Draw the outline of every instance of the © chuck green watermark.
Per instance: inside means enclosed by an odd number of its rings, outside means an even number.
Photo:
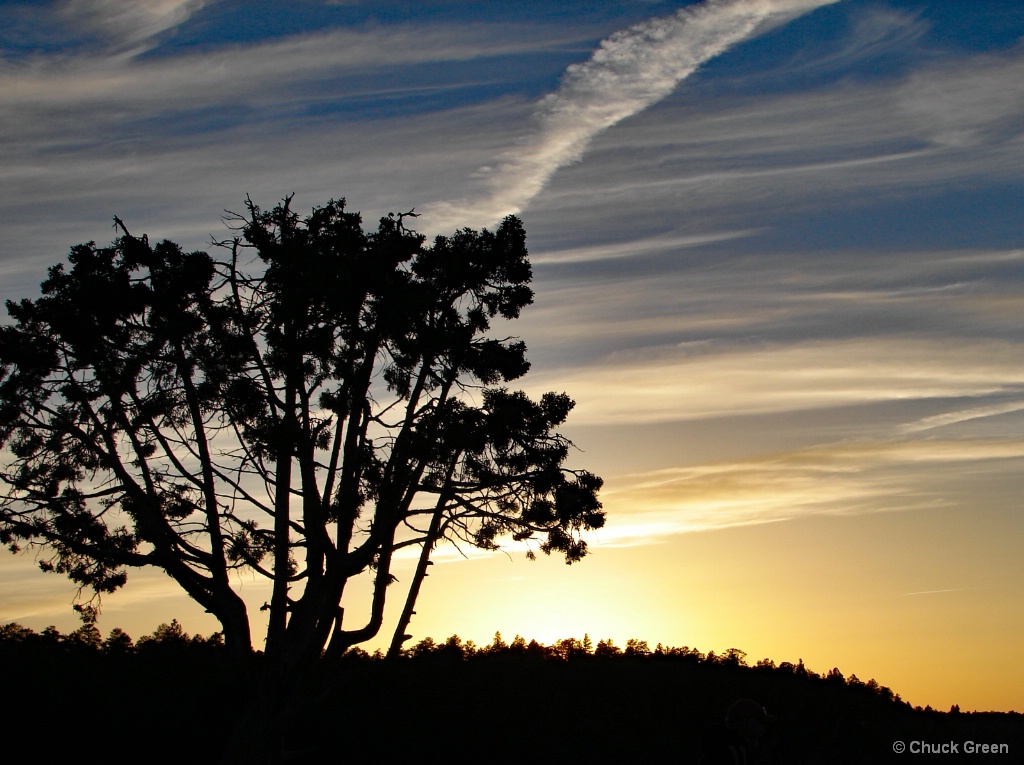
[[[977,742],[971,740],[961,741],[931,742],[919,740],[913,740],[908,742],[900,741],[895,741],[892,746],[893,751],[898,754],[908,753],[914,754],[1009,754],[1009,745],[1005,743]]]

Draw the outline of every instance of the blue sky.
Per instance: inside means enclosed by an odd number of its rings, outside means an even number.
[[[929,0],[725,0],[706,2],[246,2],[70,0],[0,4],[0,294],[27,297],[73,242],[110,240],[114,213],[133,230],[197,248],[224,234],[220,216],[250,196],[264,207],[293,192],[298,210],[344,195],[366,220],[415,207],[427,234],[491,225],[511,211],[523,217],[535,266],[536,303],[513,328],[530,347],[529,391],[566,390],[579,402],[568,431],[580,449],[578,463],[605,476],[610,525],[592,540],[593,556],[571,568],[494,558],[454,562],[431,584],[416,633],[487,638],[496,629],[546,639],[574,634],[727,649],[876,677],[914,703],[1022,710],[1021,679],[998,665],[1024,631],[1021,494],[1024,457],[1024,171],[1024,5],[1006,0],[975,3]],[[6,557],[1,561],[0,619],[37,626],[70,621],[70,586],[32,571],[32,559]],[[138,634],[177,614],[205,625],[158,580],[144,577],[108,604],[104,620]]]

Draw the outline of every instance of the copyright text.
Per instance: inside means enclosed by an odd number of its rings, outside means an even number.
[[[906,753],[915,754],[1009,754],[1009,745],[1005,743],[976,742],[971,740],[959,742],[954,741],[938,742],[931,742],[919,740],[914,740],[909,742],[897,741],[893,742],[893,751],[898,754]]]

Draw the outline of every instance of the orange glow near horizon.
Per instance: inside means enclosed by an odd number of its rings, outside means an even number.
[[[1007,659],[1018,648],[1024,620],[1009,588],[1000,586],[1016,563],[986,571],[948,559],[942,544],[952,538],[968,543],[953,513],[937,509],[795,519],[668,535],[643,541],[602,544],[602,536],[614,538],[617,523],[629,524],[628,512],[614,512],[624,496],[611,506],[609,530],[593,535],[591,556],[573,566],[542,556],[535,562],[498,553],[463,560],[441,557],[426,582],[412,625],[413,644],[427,635],[440,641],[454,634],[483,646],[499,631],[507,642],[517,635],[549,644],[565,637],[611,639],[621,647],[631,638],[719,653],[734,647],[746,652],[749,664],[766,657],[778,663],[803,661],[810,670],[824,674],[834,667],[863,680],[874,678],[912,704],[946,710],[954,703],[966,710],[1018,710],[1024,708],[1024,671]],[[218,624],[161,576],[135,574],[124,591],[107,598],[100,626],[104,633],[118,625],[137,638],[152,631],[158,623],[178,617],[187,631],[208,634]],[[24,610],[25,603],[5,602],[0,622],[17,621],[38,630],[53,622],[66,632],[78,626],[67,605],[68,587],[56,587],[59,579],[28,571],[21,580],[31,587],[63,591],[45,600],[30,592],[37,611]],[[242,585],[255,619],[266,588],[253,578]],[[355,624],[369,605],[366,596],[358,594],[346,609]],[[387,648],[393,618],[366,649]],[[965,646],[976,645],[982,633],[988,651],[965,654]],[[396,570],[400,587],[412,570],[408,560]],[[396,589],[389,612],[396,614],[403,591]],[[5,571],[25,558],[4,558]]]

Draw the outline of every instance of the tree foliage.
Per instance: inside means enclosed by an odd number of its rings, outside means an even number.
[[[250,615],[231,574],[244,569],[268,580],[266,656],[283,669],[326,652],[337,655],[380,631],[397,550],[420,546],[420,564],[410,582],[400,632],[407,624],[432,551],[443,540],[493,550],[507,537],[575,562],[588,552],[580,533],[603,525],[599,477],[565,466],[572,444],[557,432],[574,405],[565,393],[548,393],[536,400],[505,386],[529,370],[522,341],[491,335],[494,323],[517,318],[532,300],[530,267],[522,222],[510,216],[494,231],[465,229],[431,243],[405,226],[406,216],[388,216],[369,234],[342,199],[299,216],[287,200],[267,212],[248,200],[245,213],[228,218],[235,234],[208,254],[132,236],[116,218],[123,234],[108,248],[89,243],[72,247],[68,264],[51,267],[40,298],[7,303],[12,323],[0,329],[0,442],[3,450],[0,538],[14,550],[27,544],[42,547],[41,567],[67,575],[95,597],[123,586],[130,568],[159,567],[220,621],[227,646],[241,655],[251,650]],[[343,593],[358,576],[373,580],[370,613],[345,615]],[[96,601],[82,597],[86,617]]]

